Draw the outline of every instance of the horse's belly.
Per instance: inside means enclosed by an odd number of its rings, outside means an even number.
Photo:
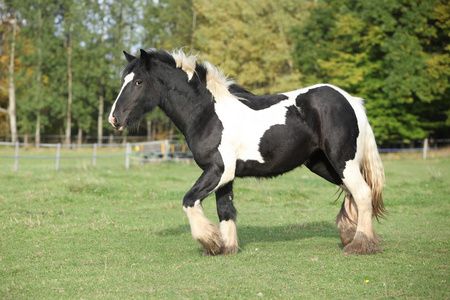
[[[294,123],[291,119],[287,124],[273,126],[264,133],[260,138],[257,144],[257,149],[259,160],[252,158],[250,152],[245,156],[237,156],[237,161],[236,176],[275,176],[291,170],[303,164],[315,148],[315,141],[309,133],[307,128],[299,121]]]
[[[274,163],[273,161],[269,161],[262,163],[255,160],[245,160],[247,161],[239,160],[236,161],[236,165],[235,176],[240,177],[272,177],[277,176],[292,170],[297,167],[303,164],[305,161],[298,159],[290,160],[286,160],[279,162]]]

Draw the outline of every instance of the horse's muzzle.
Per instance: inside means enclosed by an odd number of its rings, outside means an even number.
[[[122,125],[121,127],[118,121],[114,116],[110,116],[108,120],[111,125],[116,129],[120,131],[124,130]]]

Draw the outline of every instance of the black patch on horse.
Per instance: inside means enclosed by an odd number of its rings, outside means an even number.
[[[310,129],[319,134],[318,147],[327,153],[329,157],[321,154],[317,154],[311,158],[307,164],[308,167],[314,167],[318,162],[322,162],[314,172],[319,171],[321,176],[332,182],[337,183],[341,181],[337,179],[337,175],[332,172],[325,174],[333,166],[340,178],[343,178],[343,173],[346,162],[355,158],[357,147],[357,138],[359,134],[358,122],[353,108],[345,97],[335,89],[327,86],[323,86],[311,89],[306,93],[299,95],[296,100],[296,104],[301,111],[306,123],[309,125]],[[323,162],[326,157],[328,162]],[[329,161],[334,161],[331,165]]]
[[[284,100],[289,98],[285,95],[280,94],[270,95],[255,95],[239,85],[234,84],[229,87],[230,93],[237,97],[241,102],[254,110],[260,110],[268,108]]]

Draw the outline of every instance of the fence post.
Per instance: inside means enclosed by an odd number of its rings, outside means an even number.
[[[15,169],[13,170],[18,171],[18,167],[19,153],[19,143],[18,140],[15,144]]]
[[[60,155],[61,147],[61,143],[58,143],[57,146],[56,164],[55,169],[57,171],[59,171],[59,165]]]
[[[126,143],[126,165],[125,165],[127,170],[129,170],[130,164],[131,149],[131,145],[130,143]]]
[[[96,164],[97,152],[97,148],[98,144],[96,143],[94,143],[94,148],[93,161],[93,165],[95,168]]]
[[[109,147],[112,147],[114,136],[113,134],[110,134],[109,139]]]
[[[423,160],[426,160],[428,147],[428,138],[426,138],[424,139],[423,152]]]
[[[163,160],[167,160],[169,155],[170,148],[168,147],[170,147],[169,142],[168,140],[164,140],[164,144],[162,145],[164,145],[163,150],[164,148],[163,156]]]

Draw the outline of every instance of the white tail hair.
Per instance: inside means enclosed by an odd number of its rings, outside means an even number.
[[[385,182],[385,177],[383,165],[379,154],[372,129],[370,124],[366,124],[365,141],[363,158],[360,166],[361,172],[365,180],[370,187],[372,192],[372,213],[379,222],[379,218],[384,218],[387,213],[386,209],[385,209],[382,197],[383,186]]]

